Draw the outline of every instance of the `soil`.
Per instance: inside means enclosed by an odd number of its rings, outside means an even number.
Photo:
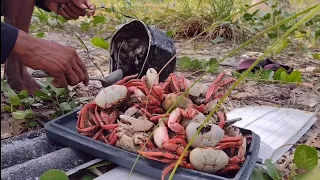
[[[320,61],[311,60],[307,57],[298,54],[294,52],[287,52],[287,53],[272,57],[272,60],[292,67],[301,71],[305,82],[304,86],[275,84],[276,83],[266,83],[249,80],[245,81],[233,91],[224,107],[229,111],[235,108],[247,106],[263,106],[261,105],[288,107],[317,113],[318,120],[306,134],[301,138],[297,144],[312,144],[320,149],[320,98],[319,85],[320,73],[312,72],[309,70],[320,66]],[[175,43],[177,50],[178,57],[187,56],[194,58],[203,59],[217,58],[221,57],[233,49],[233,43],[226,43],[214,44],[200,40],[194,43],[188,44],[184,44],[184,40],[180,40]],[[85,62],[90,76],[101,76],[99,71],[87,57],[85,50],[81,45],[77,38],[60,30],[54,30],[45,33],[44,39],[56,42],[61,44],[70,46],[76,49],[79,55]],[[103,71],[105,75],[109,73],[109,63],[110,57],[108,51],[97,47],[94,47],[90,41],[92,36],[78,32],[81,38],[90,51],[90,55],[99,68]],[[79,97],[91,97],[95,96],[101,87],[100,82],[94,81],[90,81],[89,86],[85,86],[81,84],[69,88]],[[224,70],[235,70],[237,66],[241,61],[250,57],[257,57],[260,52],[242,51],[241,54],[236,55],[227,59],[220,68]],[[285,169],[292,158],[293,148],[279,160],[279,164]],[[10,115],[1,111],[1,130],[13,121]],[[49,121],[48,112],[51,109],[38,109],[38,113],[44,122]],[[191,80],[196,78],[199,74],[189,71],[182,71]],[[211,82],[215,75],[207,75],[204,79]],[[2,97],[1,104],[5,101]],[[3,130],[1,133],[3,139]],[[21,133],[20,131],[14,135]]]

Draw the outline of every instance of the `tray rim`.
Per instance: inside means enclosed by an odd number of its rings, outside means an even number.
[[[64,143],[64,141],[59,141],[53,138],[51,139],[50,134],[57,135],[74,142],[82,146],[89,146],[85,144],[89,143],[91,144],[90,148],[100,152],[99,147],[106,148],[111,148],[111,152],[115,150],[122,153],[126,153],[137,158],[138,154],[113,146],[104,143],[96,140],[92,140],[92,138],[78,134],[77,132],[59,124],[58,122],[69,116],[75,115],[82,107],[77,107],[72,111],[48,122],[44,126],[44,128],[48,139],[59,143],[71,148],[87,153],[93,156],[97,157],[97,156],[93,154],[75,147],[70,146]],[[245,131],[250,131],[252,134],[252,138],[251,145],[248,152],[246,159],[241,168],[238,172],[233,178],[229,178],[221,176],[214,174],[207,173],[196,170],[186,169],[187,168],[178,167],[174,177],[187,173],[191,171],[192,174],[196,174],[209,177],[207,178],[215,178],[218,180],[223,180],[238,179],[240,180],[245,179],[249,179],[254,167],[249,163],[253,163],[255,164],[258,159],[258,155],[260,146],[260,136],[248,129],[240,128]],[[155,167],[150,166],[150,163],[160,163],[164,165],[166,164],[159,162],[145,158],[140,155],[139,160],[149,165],[151,169]],[[65,133],[70,136],[70,135],[74,135],[77,140],[74,140],[75,138],[68,138],[68,136],[64,136]],[[151,175],[140,170],[134,169],[135,171],[151,176]],[[109,161],[108,159],[103,157],[98,157]],[[109,162],[122,166],[118,164],[111,161]],[[200,179],[200,177],[195,176],[195,178]],[[153,176],[155,178],[160,178],[157,176]],[[257,160],[253,162],[253,159]],[[139,162],[137,160],[137,165]],[[191,177],[191,175],[188,176]]]

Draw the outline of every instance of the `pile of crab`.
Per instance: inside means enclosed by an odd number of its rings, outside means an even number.
[[[96,96],[93,102],[85,105],[80,111],[77,126],[77,131],[81,134],[131,152],[139,153],[146,158],[162,162],[168,164],[162,174],[162,180],[168,172],[169,173],[176,163],[183,151],[209,113],[215,106],[217,102],[223,95],[229,85],[233,83],[236,79],[226,76],[222,71],[212,83],[197,83],[191,88],[189,92],[178,101],[179,96],[189,87],[194,83],[187,79],[181,74],[177,74],[171,73],[165,82],[158,82],[158,75],[155,69],[149,68],[145,76],[138,80],[136,75],[126,77],[114,84],[101,90]],[[185,155],[180,166],[187,168],[209,173],[214,173],[219,174],[239,170],[245,159],[246,149],[251,137],[242,135],[239,129],[226,121],[226,116],[223,110],[218,110],[209,120],[204,127],[196,137],[188,151]],[[171,113],[166,112],[171,108]]]

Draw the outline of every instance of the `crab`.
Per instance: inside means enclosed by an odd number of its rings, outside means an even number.
[[[132,152],[138,153],[138,150],[140,150],[144,148],[144,144],[146,143],[148,148],[152,148],[154,147],[152,143],[149,138],[149,134],[144,132],[135,132],[131,130],[126,129],[120,126],[116,131],[118,132],[115,135],[117,140],[115,144],[115,146],[126,150]]]

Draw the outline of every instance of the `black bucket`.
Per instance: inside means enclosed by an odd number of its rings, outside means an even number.
[[[118,69],[122,69],[125,76],[139,74],[138,78],[140,78],[146,74],[147,69],[152,68],[156,69],[158,73],[172,57],[176,54],[176,50],[173,42],[171,38],[167,36],[164,32],[156,28],[147,26],[145,23],[139,20],[133,20],[128,23],[123,25],[111,38],[110,52],[111,58],[110,69],[110,73]],[[163,82],[176,68],[176,58],[174,58],[166,67],[160,74],[159,80]]]

